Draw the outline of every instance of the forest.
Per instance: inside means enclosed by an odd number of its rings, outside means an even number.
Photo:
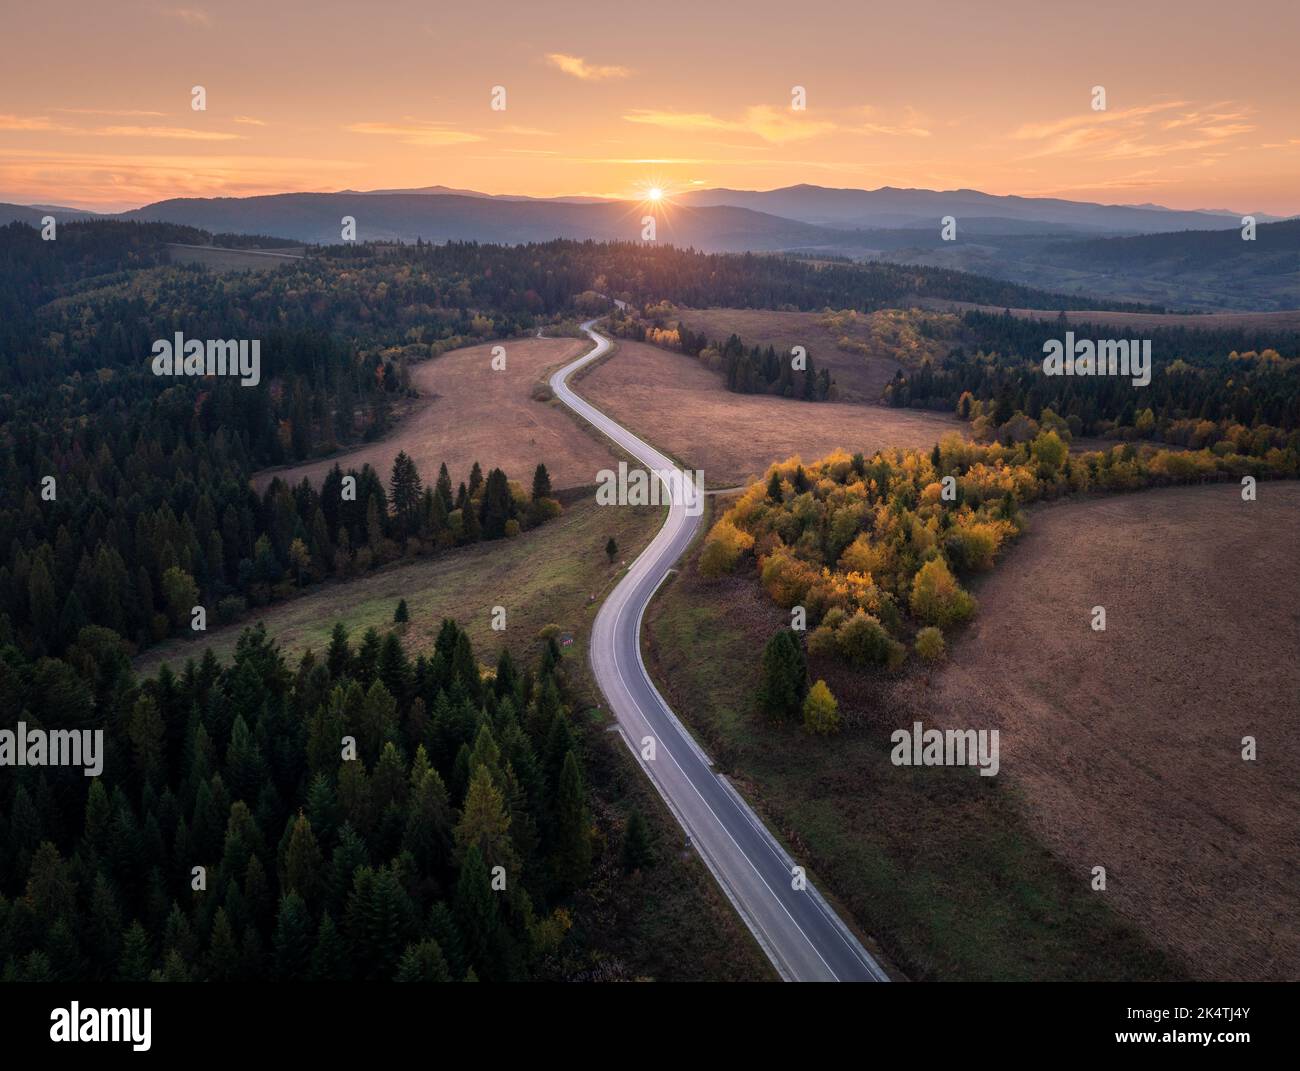
[[[558,649],[551,639],[533,664],[521,664],[505,649],[492,670],[480,670],[467,635],[445,620],[432,652],[410,661],[396,632],[367,631],[356,644],[338,624],[327,650],[290,667],[260,626],[245,630],[229,665],[211,655],[141,684],[131,672],[124,642],[107,628],[86,625],[64,659],[28,660],[11,645],[0,649],[0,727],[34,724],[102,730],[107,759],[102,777],[86,778],[80,769],[23,766],[0,781],[0,976],[7,981],[383,981],[516,980],[553,976],[556,954],[574,924],[571,897],[587,883],[604,839],[595,840],[580,741]],[[618,865],[633,871],[653,860],[644,820],[634,812],[623,835]]]
[[[1045,411],[1063,418],[1072,435],[1154,440],[1176,445],[1202,447],[1230,439],[1237,451],[1261,455],[1274,447],[1296,448],[1300,426],[1300,332],[1158,328],[1133,332],[1152,340],[1153,367],[1151,384],[1138,389],[1119,377],[1048,377],[1042,371],[1043,342],[1061,335],[1063,324],[1019,319],[1008,314],[968,313],[962,318],[966,342],[941,359],[896,374],[884,395],[891,406],[944,409],[972,421],[988,418],[976,429],[979,437],[1032,437],[1033,428],[1022,421],[1040,421]],[[1078,337],[1111,338],[1117,329],[1107,325],[1069,325]]]

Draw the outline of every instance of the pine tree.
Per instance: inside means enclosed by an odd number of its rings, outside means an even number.
[[[403,537],[414,533],[417,526],[416,519],[422,487],[422,483],[415,463],[404,451],[400,451],[394,460],[391,474],[389,498],[398,527],[398,535]]]
[[[552,490],[550,478],[547,468],[544,464],[539,463],[535,471],[533,479],[531,497],[534,502],[544,498],[549,498],[552,494]]]
[[[124,982],[141,982],[148,981],[152,966],[149,939],[139,920],[134,920],[126,932],[118,965],[117,980]]]
[[[310,975],[313,942],[308,911],[301,897],[296,892],[290,892],[281,898],[272,945],[275,977],[281,981],[306,981]]]
[[[406,601],[403,597],[399,602],[395,611],[393,620],[395,624],[405,624],[409,622],[409,612]]]
[[[511,820],[506,811],[503,793],[493,782],[488,768],[481,763],[473,769],[460,820],[455,829],[455,841],[459,855],[464,859],[471,848],[477,852],[487,868],[505,867],[508,876],[514,877],[517,865],[509,832]]]
[[[417,944],[408,945],[400,962],[394,980],[400,982],[414,982],[435,983],[450,982],[452,978],[441,949],[435,939],[427,939]]]
[[[584,786],[574,753],[570,750],[565,757],[560,777],[554,810],[553,845],[550,853],[554,875],[560,888],[567,892],[577,889],[589,876],[592,858],[590,819],[587,811]]]
[[[627,821],[621,855],[621,864],[625,874],[648,868],[654,863],[654,853],[651,845],[648,825],[639,810],[634,810]]]
[[[485,977],[491,978],[500,923],[496,896],[491,889],[489,872],[476,845],[470,845],[461,867],[456,893],[455,915],[463,945],[463,957],[466,967]]]
[[[610,536],[605,546],[605,552],[610,563],[613,563],[618,553],[618,546],[613,536]]]
[[[807,669],[802,648],[788,629],[781,629],[770,639],[763,652],[758,697],[759,706],[770,716],[778,720],[787,720],[799,716],[807,686]]]

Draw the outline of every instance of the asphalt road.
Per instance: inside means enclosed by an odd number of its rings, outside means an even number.
[[[665,524],[605,600],[593,624],[590,655],[594,675],[615,716],[622,735],[721,886],[783,978],[798,981],[888,981],[887,976],[810,883],[797,890],[793,861],[734,789],[714,772],[708,759],[659,694],[642,662],[639,640],[642,615],[653,594],[695,535],[701,517],[691,516],[681,478],[660,480],[660,486],[675,491]],[[612,344],[593,330],[594,319],[582,326],[597,345],[588,353],[553,373],[549,384],[555,396],[651,472],[682,475],[677,465],[576,394],[566,383],[571,374],[608,353]],[[652,741],[654,758],[644,757]]]

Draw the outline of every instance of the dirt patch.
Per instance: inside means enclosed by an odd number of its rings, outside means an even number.
[[[545,463],[555,488],[591,486],[600,470],[615,463],[605,444],[578,429],[559,403],[533,400],[532,391],[548,370],[578,356],[591,345],[587,340],[527,338],[463,348],[418,365],[412,373],[412,384],[422,396],[386,438],[326,459],[259,472],[253,480],[259,492],[277,475],[293,484],[305,477],[317,486],[337,461],[345,470],[369,463],[387,483],[394,457],[403,449],[412,457],[426,483],[436,479],[439,465],[446,461],[454,483],[466,479],[475,460],[486,470],[501,466],[510,478],[529,486],[537,463]],[[497,372],[491,368],[491,349],[498,344],[506,348],[506,370]]]
[[[982,610],[927,688],[922,677],[901,682],[894,691],[901,717],[913,710],[926,724],[1001,729],[1001,776],[1023,787],[1033,827],[1088,882],[1093,865],[1107,867],[1107,901],[1206,978],[1279,980],[1300,978],[1300,934],[1294,922],[1295,891],[1300,883],[1300,670],[1295,653],[1300,649],[1300,485],[1262,484],[1259,501],[1244,504],[1235,485],[1166,490],[1058,505],[1033,512],[1031,530],[976,590]],[[1106,632],[1091,631],[1091,608],[1106,607]],[[1258,739],[1258,760],[1242,761],[1242,737]]]
[[[733,486],[762,475],[768,464],[797,453],[811,459],[848,444],[866,454],[891,446],[928,448],[947,432],[968,427],[951,415],[838,402],[813,403],[762,395],[727,392],[721,378],[691,357],[646,344],[620,340],[617,354],[579,382],[578,391],[617,421],[694,468],[703,469],[709,487]]]

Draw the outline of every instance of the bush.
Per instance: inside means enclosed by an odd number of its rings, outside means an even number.
[[[927,626],[919,631],[915,639],[915,649],[918,655],[926,661],[933,663],[944,658],[946,645],[941,631],[933,626]]]
[[[975,600],[958,585],[942,558],[935,558],[925,563],[917,573],[913,581],[910,604],[913,614],[923,622],[945,628],[968,619],[975,610]]]
[[[729,520],[724,517],[715,524],[710,531],[699,561],[700,574],[707,578],[714,578],[731,573],[742,555],[753,547],[754,541],[752,536],[738,528]]]
[[[217,620],[219,624],[229,624],[238,620],[247,611],[247,603],[244,598],[236,596],[227,596],[219,601],[217,605]]]

